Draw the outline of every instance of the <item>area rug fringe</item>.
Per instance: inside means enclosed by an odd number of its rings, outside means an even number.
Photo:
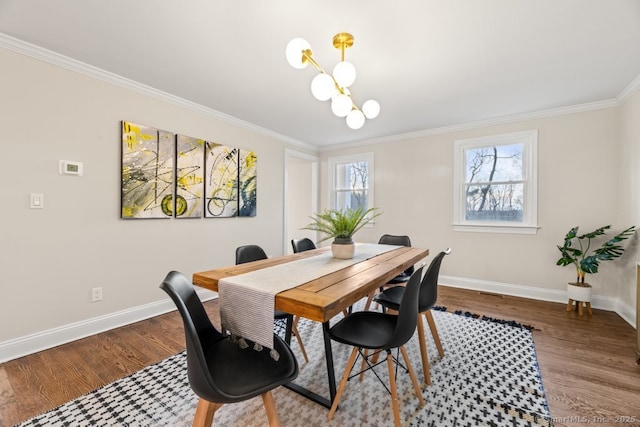
[[[511,326],[516,327],[524,328],[530,330],[540,330],[534,327],[535,326],[520,323],[513,320],[507,320],[474,313],[467,311],[457,310],[453,312],[455,314],[482,320],[490,321]],[[433,310],[446,312],[447,308],[444,306],[435,306],[431,309]]]

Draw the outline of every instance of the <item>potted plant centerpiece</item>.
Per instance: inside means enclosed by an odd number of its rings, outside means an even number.
[[[579,226],[573,227],[566,235],[562,246],[557,246],[562,255],[556,264],[560,266],[574,265],[576,272],[576,282],[568,282],[567,289],[569,303],[566,310],[570,311],[572,300],[579,304],[582,302],[589,303],[586,307],[590,308],[592,288],[590,284],[585,282],[585,275],[597,273],[600,262],[613,260],[621,256],[625,250],[619,243],[635,234],[635,225],[622,231],[595,249],[591,247],[592,240],[599,236],[604,235],[611,225],[606,225],[586,234],[578,235]]]
[[[382,213],[375,211],[379,208],[364,209],[364,207],[360,207],[356,209],[347,209],[341,210],[329,209],[311,216],[312,222],[302,229],[316,231],[326,235],[318,241],[320,242],[333,238],[332,249],[334,258],[349,259],[354,257],[355,246],[352,238],[355,233]]]

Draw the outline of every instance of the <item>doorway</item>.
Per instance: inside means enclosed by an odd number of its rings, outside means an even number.
[[[301,229],[311,221],[309,217],[318,211],[319,158],[308,154],[285,148],[285,155],[284,168],[285,172],[284,187],[284,219],[283,254],[292,254],[291,240],[307,237],[316,242],[318,237],[316,232]]]

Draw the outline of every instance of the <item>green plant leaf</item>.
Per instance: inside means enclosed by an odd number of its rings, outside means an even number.
[[[612,260],[621,256],[624,252],[624,248],[620,245],[618,243],[632,236],[635,232],[635,225],[624,230],[603,244],[602,247],[594,251],[596,257],[600,260],[605,261]]]
[[[598,236],[605,234],[607,230],[611,228],[611,225],[607,225],[599,228],[589,233],[587,233],[578,237],[579,239],[583,239],[586,238],[590,240],[591,239]]]
[[[350,238],[360,229],[382,213],[376,212],[378,208],[370,208],[365,210],[363,206],[356,209],[346,209],[341,211],[332,209],[326,210],[321,213],[317,213],[311,216],[312,222],[302,229],[318,231],[326,236],[318,241],[323,241],[332,238]]]
[[[578,236],[579,227],[573,227],[565,236],[563,246],[556,245],[558,249],[562,254],[561,258],[557,260],[556,265],[565,266],[572,264],[576,267],[579,278],[584,276],[585,273],[593,274],[598,272],[599,264],[602,261],[608,261],[621,257],[625,249],[619,243],[635,234],[636,230],[635,226],[628,227],[604,243],[597,249],[591,250],[592,239],[596,238],[605,234],[612,226],[608,225]],[[586,243],[582,242],[586,239]]]
[[[580,266],[581,270],[587,273],[593,274],[598,272],[599,261],[597,257],[594,255],[593,255],[585,257],[583,260],[580,261]]]
[[[572,239],[576,237],[579,229],[579,227],[575,226],[577,227],[574,227],[566,234],[564,239],[565,243],[565,246],[571,246],[571,243]]]

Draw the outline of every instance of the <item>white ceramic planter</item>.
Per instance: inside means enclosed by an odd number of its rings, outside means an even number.
[[[591,302],[592,291],[592,287],[588,283],[580,284],[585,286],[578,286],[574,283],[567,283],[567,295],[568,299],[575,301],[587,302]]]
[[[332,253],[334,258],[343,259],[352,259],[354,255],[355,251],[355,245],[351,239],[344,239],[344,243],[340,241],[342,239],[335,239],[332,245]]]

